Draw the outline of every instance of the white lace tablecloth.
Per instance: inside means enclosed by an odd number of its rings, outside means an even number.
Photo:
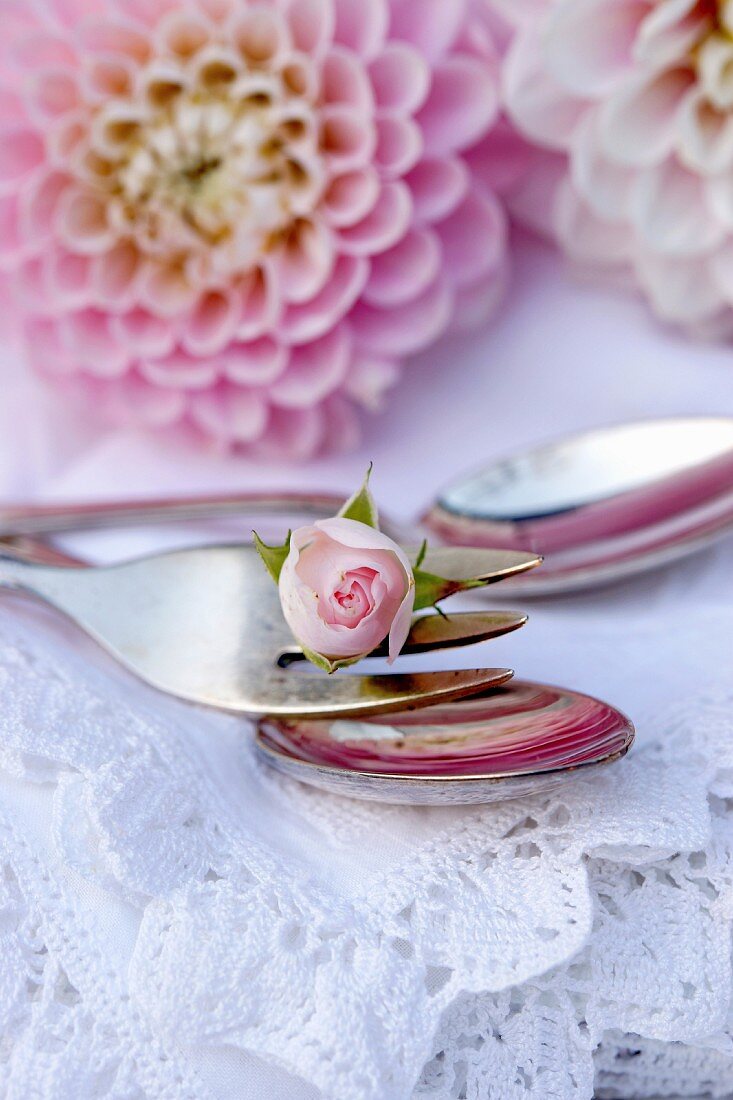
[[[137,684],[51,614],[7,597],[0,604],[0,1094],[9,1100],[184,1099],[197,1100],[586,1100],[733,1096],[733,539],[682,565],[592,596],[537,603],[525,630],[475,651],[476,662],[509,663],[526,676],[594,692],[624,708],[638,724],[639,742],[625,762],[555,793],[484,808],[395,808],[336,798],[264,772],[254,759],[246,722],[181,705]],[[466,372],[448,377],[456,346],[412,368],[414,374],[368,450],[377,463],[375,490],[392,511],[413,511],[445,477],[517,442],[644,413],[733,410],[733,366],[719,348],[699,349],[653,328],[635,303],[565,284],[541,247],[527,244],[521,255],[524,294],[490,336],[461,346]],[[60,430],[3,436],[0,469],[7,490],[58,495],[145,490],[292,484],[294,474],[211,456],[192,458],[123,436],[72,444]],[[301,484],[349,488],[363,465],[367,450],[345,461],[325,460],[298,475]]]

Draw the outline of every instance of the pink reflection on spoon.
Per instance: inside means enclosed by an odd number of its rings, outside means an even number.
[[[516,681],[486,694],[420,710],[374,717],[363,721],[329,720],[314,721],[265,719],[259,727],[262,744],[299,761],[336,768],[389,775],[436,777],[471,777],[544,772],[573,767],[611,757],[626,750],[633,737],[633,725],[620,711],[590,696],[547,685],[523,681]]]

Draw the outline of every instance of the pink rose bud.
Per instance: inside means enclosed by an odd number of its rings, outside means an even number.
[[[331,662],[356,660],[375,650],[388,635],[390,663],[399,654],[409,632],[415,596],[413,572],[405,552],[388,536],[362,522],[336,516],[296,530],[291,536],[289,553],[280,571],[279,590],[284,615],[294,635],[303,648]]]

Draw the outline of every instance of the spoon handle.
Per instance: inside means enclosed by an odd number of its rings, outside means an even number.
[[[343,497],[339,494],[272,491],[220,496],[179,497],[49,505],[35,504],[0,507],[0,538],[8,538],[86,530],[219,518],[230,516],[245,518],[248,514],[261,515],[294,512],[317,516],[332,514],[343,504]]]

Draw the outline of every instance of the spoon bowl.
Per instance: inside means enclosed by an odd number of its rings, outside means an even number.
[[[625,756],[634,739],[634,726],[620,711],[590,696],[549,685],[517,680],[490,692],[454,702],[432,706],[420,713],[404,713],[360,721],[289,721],[265,719],[259,723],[256,745],[263,762],[290,777],[332,792],[369,800],[424,805],[490,803],[547,790],[573,776],[586,775]]]
[[[733,528],[733,418],[693,417],[643,421],[579,434],[498,461],[469,476],[460,477],[445,488],[423,518],[424,526],[443,543],[512,548],[519,546],[544,555],[544,566],[538,577],[512,581],[510,592],[540,595],[576,590],[614,581],[686,556]]]

